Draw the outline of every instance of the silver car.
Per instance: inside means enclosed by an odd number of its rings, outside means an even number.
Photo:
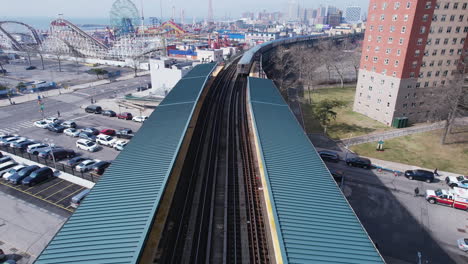
[[[458,248],[463,251],[468,252],[468,238],[462,238],[457,240]]]
[[[83,161],[75,167],[76,170],[80,172],[85,172],[90,170],[94,164],[95,164],[101,160],[86,160],[84,161]]]

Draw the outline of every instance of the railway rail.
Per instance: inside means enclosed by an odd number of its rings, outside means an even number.
[[[153,263],[268,263],[268,252],[258,191],[258,184],[249,139],[246,109],[246,77],[236,77],[236,62],[219,72],[206,96],[189,148],[169,214],[155,258]]]

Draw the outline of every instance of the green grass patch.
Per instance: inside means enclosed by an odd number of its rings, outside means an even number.
[[[345,107],[335,109],[337,116],[336,120],[332,121],[327,131],[328,136],[334,139],[340,139],[358,136],[368,134],[374,132],[378,132],[392,129],[392,128],[356,112],[352,110],[355,92],[355,86],[348,86],[343,88],[337,87],[323,88],[311,93],[312,101],[312,105],[305,103],[302,104],[305,125],[307,133],[318,133],[323,132],[323,128],[317,120],[313,113],[313,104],[326,99],[331,99],[343,101],[347,104]],[[305,91],[304,98],[308,103],[309,96],[308,92]]]
[[[433,131],[424,133],[420,133],[392,139],[386,140],[384,144],[385,151],[381,152],[376,151],[377,142],[375,142],[352,146],[351,149],[361,155],[379,159],[408,164],[430,169],[438,168],[440,170],[463,174],[467,174],[468,170],[468,135],[468,131],[466,128],[465,131],[453,131],[448,138],[448,144],[442,145],[440,141],[442,130]]]

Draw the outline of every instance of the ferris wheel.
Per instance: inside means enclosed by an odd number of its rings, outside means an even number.
[[[139,17],[137,8],[133,2],[129,0],[116,0],[113,4],[110,13],[110,23],[112,27],[117,35],[123,35],[135,32],[137,26],[139,22]]]

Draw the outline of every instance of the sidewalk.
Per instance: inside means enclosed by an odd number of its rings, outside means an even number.
[[[80,89],[87,88],[93,86],[97,86],[105,84],[111,83],[111,81],[107,79],[100,80],[93,82],[87,83],[71,86],[66,89],[65,88],[61,88],[50,90],[44,91],[39,94],[46,94],[46,97],[52,97],[57,96],[63,94],[72,93]],[[16,104],[37,100],[37,94],[35,93],[33,94],[25,94],[18,96],[12,97],[10,100]],[[116,81],[128,80],[134,78],[134,74],[132,73],[116,78]],[[0,107],[9,106],[10,104],[9,99],[0,99]],[[144,76],[149,74],[149,71],[144,71],[137,74],[139,76]]]

